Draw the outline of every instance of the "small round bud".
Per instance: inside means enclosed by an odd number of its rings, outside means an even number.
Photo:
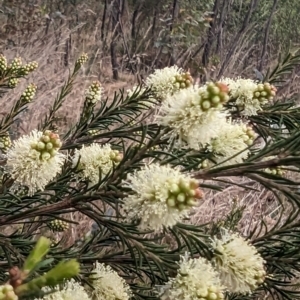
[[[218,298],[216,293],[209,293],[208,300],[217,300]]]
[[[176,184],[172,184],[170,190],[171,193],[178,194],[180,191],[180,189],[178,185]]]
[[[182,203],[180,203],[177,207],[179,211],[183,211],[183,210],[187,209],[186,205]]]
[[[184,193],[181,193],[177,195],[177,201],[181,203],[185,202],[186,198]]]
[[[49,160],[51,157],[50,153],[48,152],[43,152],[41,156],[41,159],[45,161]]]
[[[167,200],[167,206],[171,207],[175,207],[176,206],[176,202],[175,197],[169,197]]]
[[[40,142],[37,143],[37,149],[40,150],[44,150],[45,148],[45,143],[44,143],[40,141]]]
[[[76,63],[78,63],[81,67],[88,59],[88,55],[86,53],[82,53],[84,54],[81,54],[79,58],[78,58]]]
[[[53,148],[53,144],[49,142],[49,143],[46,144],[46,148],[47,150],[51,150]],[[51,155],[51,154],[50,153],[50,155]]]
[[[49,154],[52,156],[50,157],[54,157],[58,152],[57,150],[53,149],[52,148],[49,152]]]
[[[219,96],[214,96],[211,100],[212,104],[215,104],[213,105],[218,104],[219,104],[221,100]]]
[[[210,101],[206,100],[204,101],[203,101],[201,105],[203,109],[204,110],[208,110],[211,106],[211,105]]]
[[[41,139],[42,139],[42,141],[46,143],[50,142],[50,137],[46,135],[43,135]]]

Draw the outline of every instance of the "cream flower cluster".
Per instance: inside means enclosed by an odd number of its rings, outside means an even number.
[[[115,272],[112,268],[101,263],[96,262],[96,267],[92,270],[92,274],[90,276],[90,282],[94,289],[89,291],[92,300],[126,300],[130,299],[131,295],[131,291],[129,286],[123,278],[119,276],[117,272]]]
[[[250,152],[248,146],[252,145],[256,135],[254,131],[243,123],[234,123],[230,120],[222,123],[222,128],[218,135],[209,142],[208,149],[210,152],[214,153],[216,162],[220,163],[224,161],[223,165],[228,165],[242,163],[249,156]]]
[[[217,137],[222,128],[222,124],[225,122],[227,114],[221,111],[223,107],[222,103],[225,103],[229,99],[226,88],[212,83],[203,87],[183,90],[168,98],[163,102],[159,113],[156,119],[159,124],[170,127],[172,129],[171,138],[176,139],[178,144],[183,147],[186,143],[190,148],[199,149],[205,146],[213,138]]]
[[[140,223],[139,227],[143,230],[148,229],[156,231],[160,231],[165,227],[172,227],[183,218],[187,216],[191,208],[197,205],[199,201],[203,196],[202,192],[198,187],[197,181],[182,173],[177,169],[170,166],[162,166],[158,164],[151,164],[132,174],[129,174],[126,181],[124,181],[124,186],[129,187],[133,193],[128,195],[124,200],[124,208],[127,213],[127,220],[139,219]]]
[[[222,78],[220,81],[228,86],[229,90],[230,96],[235,99],[235,103],[241,110],[241,114],[246,116],[257,115],[257,112],[261,110],[263,106],[272,101],[276,93],[276,88],[268,83],[260,84],[253,80],[249,79],[244,79],[239,77],[235,79],[227,78]]]
[[[74,280],[72,279],[66,282],[61,290],[60,291],[58,286],[57,288],[58,290],[50,294],[46,295],[42,298],[35,300],[91,300],[84,288],[78,283]],[[52,290],[49,288],[43,288],[44,292],[49,292]]]
[[[167,284],[164,292],[161,298],[163,300],[172,300],[176,299],[189,300],[199,299],[208,300],[220,300],[224,299],[223,289],[224,289],[219,278],[218,274],[209,262],[203,258],[192,259],[187,255],[181,257],[179,264],[179,269],[176,277],[169,280]]]
[[[66,156],[58,152],[61,145],[58,135],[49,131],[44,133],[36,130],[34,130],[28,135],[26,135],[13,142],[13,145],[7,153],[7,171],[15,181],[16,184],[27,186],[29,195],[33,195],[36,191],[43,190],[48,183],[55,178],[58,173],[60,172]]]
[[[266,275],[264,267],[264,261],[258,252],[256,248],[243,238],[237,234],[231,234],[224,229],[221,238],[214,238],[212,244],[215,253],[212,262],[220,274],[221,282],[225,285],[229,292],[245,294],[253,292],[259,285],[263,283]]]
[[[179,91],[179,90],[188,88],[192,86],[193,80],[191,76],[188,72],[184,73],[183,69],[176,66],[168,67],[162,69],[158,69],[146,79],[146,86],[151,87],[159,99],[164,100],[167,96],[172,95]]]
[[[110,144],[101,145],[94,143],[89,146],[83,146],[80,150],[76,149],[72,162],[73,162],[73,168],[77,166],[77,167],[80,172],[76,175],[80,178],[84,178],[89,180],[93,184],[97,184],[101,180],[100,175],[102,175],[102,178],[108,174],[112,169],[115,164],[119,163],[122,159],[122,155],[116,150],[112,150]]]

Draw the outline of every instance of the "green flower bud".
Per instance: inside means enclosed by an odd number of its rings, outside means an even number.
[[[176,200],[174,196],[170,196],[167,200],[167,206],[170,207],[175,207],[176,205]]]
[[[217,300],[218,298],[216,293],[209,293],[208,300]]]
[[[194,189],[198,188],[199,185],[197,180],[195,179],[191,179],[190,182],[190,186],[193,190]]]
[[[200,96],[204,99],[209,99],[210,96],[208,92],[206,91],[201,93],[200,92]]]
[[[36,244],[34,248],[29,255],[25,261],[23,268],[24,272],[31,272],[35,267],[43,258],[48,252],[50,247],[51,241],[48,239],[44,237],[40,237]]]
[[[76,63],[80,65],[81,67],[88,59],[88,55],[86,53],[82,53],[84,54],[81,54],[79,58],[78,58]]]
[[[41,156],[41,159],[45,161],[50,159],[51,158],[51,154],[47,152],[43,152]]]
[[[204,101],[203,101],[201,105],[203,110],[205,110],[205,111],[209,109],[211,106],[211,105],[210,101],[206,100]]]
[[[174,85],[175,89],[180,89],[180,83],[178,82],[177,81]]]
[[[43,135],[41,139],[42,139],[43,142],[48,143],[50,142],[50,137],[47,135]]]
[[[262,84],[258,84],[258,88],[257,86],[258,91],[262,92],[264,89],[264,85]]]
[[[49,142],[46,144],[46,148],[47,150],[51,150],[53,148],[53,144]],[[50,155],[51,155],[51,154],[50,153]]]
[[[170,192],[174,194],[178,194],[180,191],[180,189],[178,185],[174,183],[174,184],[171,185]]]
[[[68,229],[69,227],[69,223],[65,221],[61,220],[56,219],[58,220],[53,220],[48,223],[48,227],[53,231],[60,232],[62,232]]]
[[[49,130],[45,130],[44,135],[50,136],[50,134],[53,133]]]
[[[180,180],[179,185],[180,189],[184,192],[186,192],[190,190],[190,183],[185,181],[186,180]]]
[[[80,273],[79,263],[74,259],[67,261],[62,261],[51,270],[45,274],[30,281],[16,288],[16,294],[24,294],[29,292],[38,291],[46,286],[55,286],[59,284],[64,280],[68,280]]]
[[[188,209],[187,208],[185,204],[181,203],[177,205],[178,210],[181,211]]]
[[[11,88],[15,88],[19,82],[19,79],[15,78],[10,78],[8,82],[8,87]]]
[[[0,55],[0,73],[2,70],[2,72],[7,70],[7,61],[5,56],[1,54]]]
[[[40,150],[44,150],[46,145],[44,144],[46,143],[44,143],[40,141],[40,142],[37,143],[37,149]]]
[[[52,156],[50,157],[54,157],[58,152],[57,150],[53,149],[49,151],[49,154]]]
[[[186,201],[186,197],[184,193],[181,193],[177,195],[177,201],[181,203],[184,203]]]
[[[186,202],[187,205],[191,207],[193,207],[197,205],[197,202],[193,199],[195,198],[188,198]]]

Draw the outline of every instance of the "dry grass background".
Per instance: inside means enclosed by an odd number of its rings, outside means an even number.
[[[116,82],[112,80],[110,57],[103,52],[103,46],[98,38],[100,25],[98,20],[93,27],[84,31],[80,31],[84,24],[78,24],[76,28],[70,29],[67,22],[59,21],[59,25],[54,22],[49,27],[49,31],[45,34],[45,27],[41,27],[35,31],[29,33],[25,36],[20,36],[23,42],[18,45],[1,45],[0,51],[9,59],[19,55],[26,62],[36,60],[39,64],[39,68],[27,79],[22,81],[17,88],[0,99],[1,114],[7,113],[12,105],[29,83],[34,82],[38,87],[37,93],[34,102],[29,105],[29,109],[24,113],[14,129],[13,138],[26,133],[35,128],[43,118],[63,85],[76,58],[83,52],[87,52],[91,58],[89,63],[78,76],[72,92],[67,98],[57,115],[61,120],[59,126],[69,126],[79,118],[80,109],[83,104],[85,88],[94,80],[99,80],[103,86],[105,96],[112,97],[115,90],[131,88],[136,82],[136,76],[125,72],[120,73],[120,79]],[[245,207],[239,226],[240,231],[246,235],[263,218],[270,226],[274,225],[281,207],[278,201],[273,197],[272,193],[256,183],[252,183],[258,191],[250,191],[232,184],[221,192],[206,191],[205,197],[202,203],[192,215],[192,223],[201,224],[212,221],[216,222],[225,219],[234,206]],[[66,217],[79,225],[71,225],[69,230],[61,234],[48,234],[57,239],[63,238],[66,245],[83,236],[90,230],[92,222],[80,213],[75,213]],[[298,92],[298,78],[294,75],[288,89],[282,91],[286,94]],[[72,46],[68,50],[68,66],[65,66],[66,45],[72,37]],[[239,182],[241,186],[250,180],[246,178],[240,178]],[[229,66],[227,76],[233,75],[234,68]],[[236,178],[232,179],[226,178],[235,182]]]

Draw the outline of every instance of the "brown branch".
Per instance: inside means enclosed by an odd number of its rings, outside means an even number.
[[[213,168],[212,170],[194,172],[193,174],[194,178],[199,179],[209,179],[215,177],[240,176],[244,175],[248,173],[249,175],[249,169],[251,169],[251,171],[256,170],[262,169],[279,166],[279,165],[283,165],[281,161],[281,159],[277,158],[271,160],[259,162],[251,163],[248,165],[233,168],[221,171],[216,172]]]

